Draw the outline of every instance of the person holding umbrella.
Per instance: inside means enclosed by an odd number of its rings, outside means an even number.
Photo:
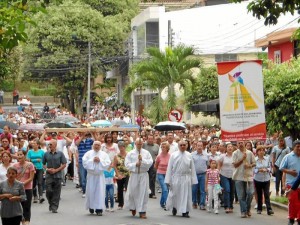
[[[126,167],[131,173],[128,184],[128,187],[125,198],[125,208],[129,209],[134,217],[138,211],[140,215],[140,218],[144,219],[148,218],[146,216],[147,205],[149,197],[148,193],[149,185],[149,180],[148,169],[153,165],[153,160],[151,154],[146,150],[142,148],[143,142],[142,138],[137,138],[135,142],[135,148],[126,155],[125,162]]]

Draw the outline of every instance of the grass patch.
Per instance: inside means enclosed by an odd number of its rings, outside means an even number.
[[[288,199],[286,197],[282,197],[276,196],[277,197],[272,197],[270,198],[271,200],[272,201],[286,205],[288,205]]]

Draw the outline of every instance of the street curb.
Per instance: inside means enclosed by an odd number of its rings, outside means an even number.
[[[274,206],[274,207],[282,209],[288,211],[288,206],[280,203],[278,203],[274,201],[270,201],[272,206]]]

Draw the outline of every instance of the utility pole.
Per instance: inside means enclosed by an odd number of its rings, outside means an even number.
[[[172,47],[172,31],[171,24],[171,20],[168,20],[168,46],[171,47]]]
[[[90,97],[91,85],[90,81],[91,77],[91,44],[92,43],[88,42],[88,76],[87,91],[87,113],[89,116],[90,110]]]

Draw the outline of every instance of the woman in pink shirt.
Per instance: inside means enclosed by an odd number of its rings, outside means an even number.
[[[165,207],[168,194],[168,190],[167,186],[164,181],[165,179],[166,171],[167,169],[170,156],[169,152],[170,146],[168,142],[163,142],[161,145],[161,149],[162,149],[161,153],[157,156],[154,167],[157,169],[157,180],[159,181],[162,191],[160,202],[161,207],[166,210],[166,208]]]
[[[26,196],[26,201],[21,202],[23,209],[23,219],[22,224],[27,225],[30,223],[31,213],[31,203],[33,194],[32,187],[35,170],[34,166],[31,162],[27,162],[26,159],[26,154],[27,154],[26,150],[21,152],[21,150],[17,152],[18,162],[13,165],[17,170],[18,171],[17,176],[17,180],[23,182],[25,190]]]

